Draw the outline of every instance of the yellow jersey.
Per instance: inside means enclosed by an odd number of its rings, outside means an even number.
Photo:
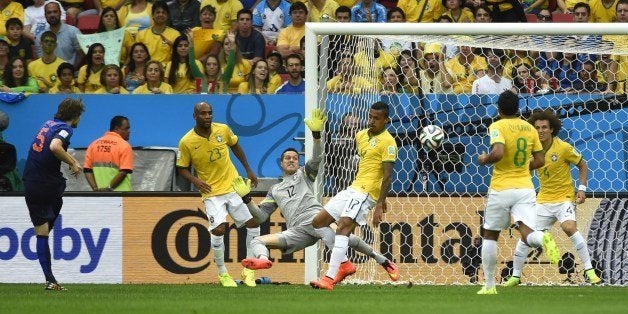
[[[477,74],[479,71],[486,70],[488,66],[485,58],[476,54],[471,63],[465,66],[459,62],[458,55],[445,62],[446,67],[450,72],[454,78],[453,89],[455,94],[467,93],[471,92],[473,82],[477,79]]]
[[[39,89],[44,91],[48,90],[48,86],[38,77],[44,77],[48,82],[52,83],[53,87],[58,83],[57,72],[56,74],[57,69],[61,63],[66,62],[62,58],[57,57],[53,62],[47,63],[42,60],[42,58],[37,59],[29,63],[27,67],[30,75],[36,78],[38,83]]]
[[[228,148],[238,143],[238,138],[226,124],[216,123],[211,123],[211,135],[207,138],[198,135],[193,128],[182,137],[179,143],[179,150],[176,165],[177,167],[188,168],[191,164],[195,169],[199,178],[211,186],[211,192],[202,194],[203,200],[209,197],[233,192],[231,185],[232,180],[238,175],[237,171],[230,158],[230,152]]]
[[[490,144],[491,146],[498,143],[504,144],[504,154],[501,160],[495,163],[490,184],[490,188],[497,191],[520,188],[534,188],[533,185],[529,168],[530,158],[532,154],[543,150],[538,134],[534,127],[529,123],[517,117],[515,118],[503,118],[489,126]]]
[[[374,200],[378,200],[381,192],[381,186],[383,178],[383,163],[388,162],[394,163],[397,156],[397,146],[394,139],[386,129],[374,136],[369,136],[367,128],[358,132],[355,137],[358,154],[360,158],[358,166],[358,171],[356,177],[351,186],[353,188],[364,193],[368,193]]]
[[[574,200],[575,192],[573,181],[570,170],[570,164],[578,165],[582,159],[582,155],[571,145],[563,141],[558,138],[554,137],[549,149],[545,153],[545,165],[536,170],[540,185],[540,189],[537,198],[537,203],[555,203]]]

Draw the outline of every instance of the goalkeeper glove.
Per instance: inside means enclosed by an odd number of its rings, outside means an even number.
[[[314,137],[316,138],[320,138],[320,133],[322,130],[324,126],[325,122],[327,118],[324,113],[321,109],[313,109],[310,118],[303,119],[305,123],[312,132]]]
[[[231,184],[234,190],[242,199],[245,204],[249,203],[251,200],[250,192],[251,190],[251,181],[248,179],[243,179],[243,178],[239,176],[233,179],[232,184]]]

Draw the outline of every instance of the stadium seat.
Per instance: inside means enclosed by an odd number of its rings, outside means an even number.
[[[553,13],[552,16],[553,22],[558,23],[569,23],[573,22],[573,18],[572,14],[557,13]]]
[[[531,23],[535,23],[537,22],[537,18],[535,14],[526,14],[526,16],[527,22]]]
[[[264,56],[268,56],[273,50],[277,50],[277,47],[273,45],[266,45],[265,47]]]
[[[82,33],[85,34],[89,34],[94,33],[97,31],[100,19],[101,18],[97,15],[89,15],[85,16],[81,16],[78,20],[77,26]]]
[[[72,16],[66,14],[66,18],[65,23],[69,25],[75,26],[76,25],[76,21],[74,20]]]

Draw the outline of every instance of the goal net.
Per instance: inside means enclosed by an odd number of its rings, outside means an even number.
[[[481,225],[492,168],[477,165],[477,154],[489,150],[487,128],[497,118],[496,94],[506,89],[516,90],[520,97],[520,115],[525,118],[537,110],[553,110],[564,124],[559,136],[583,154],[589,168],[587,201],[577,207],[577,225],[586,241],[595,267],[606,284],[628,285],[628,206],[626,157],[628,108],[626,78],[628,74],[628,35],[628,25],[558,24],[376,24],[307,23],[306,28],[306,114],[314,107],[324,108],[328,116],[325,138],[325,165],[318,192],[324,203],[332,196],[349,186],[357,170],[357,160],[353,138],[356,131],[365,128],[370,105],[381,100],[391,107],[389,130],[399,146],[384,222],[375,228],[370,224],[357,229],[355,233],[399,266],[403,283],[438,284],[468,284],[482,281],[481,258]],[[523,270],[522,282],[532,284],[580,284],[585,282],[582,264],[572,243],[556,223],[552,231],[562,255],[559,265],[551,265],[540,249],[531,249]],[[386,273],[375,261],[349,249],[350,258],[358,267],[357,273],[346,279],[350,283],[385,283],[389,281]],[[497,283],[512,272],[512,257],[519,233],[513,227],[502,232],[498,244]],[[321,245],[306,254],[306,280],[324,274],[331,253]],[[446,135],[441,147],[435,150],[422,147],[418,138],[421,128],[431,124],[441,126]],[[311,138],[306,138],[306,154],[311,153]],[[572,166],[572,176],[577,180],[577,169]]]

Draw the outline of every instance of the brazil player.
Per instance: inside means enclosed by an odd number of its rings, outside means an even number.
[[[536,213],[535,206],[536,196],[531,178],[530,171],[542,167],[545,162],[543,150],[539,137],[533,126],[519,117],[518,112],[519,100],[517,95],[509,90],[499,94],[498,103],[498,111],[500,119],[489,126],[490,150],[488,154],[484,152],[478,156],[478,164],[483,165],[493,164],[493,172],[490,184],[483,225],[484,229],[483,242],[481,253],[483,270],[485,279],[485,286],[476,294],[496,294],[494,273],[497,260],[497,241],[501,231],[510,226],[510,215],[518,226],[522,241],[533,247],[543,246],[550,259],[550,263],[557,263],[559,258],[559,252],[550,234],[534,230]]]
[[[368,129],[361,130],[355,136],[358,153],[360,158],[357,175],[351,186],[334,196],[314,218],[312,222],[313,227],[320,228],[328,226],[335,221],[337,226],[334,244],[327,273],[317,280],[310,282],[311,287],[333,291],[334,279],[350,270],[347,263],[342,263],[346,256],[350,235],[358,225],[365,225],[367,212],[374,207],[372,222],[375,227],[381,222],[383,214],[386,210],[386,198],[391,186],[394,163],[397,155],[397,148],[395,140],[386,129],[386,125],[390,122],[389,115],[389,106],[382,102],[376,102],[370,108],[368,120]]]
[[[23,178],[25,190],[25,199],[36,234],[36,246],[37,256],[46,280],[45,290],[67,290],[57,282],[52,270],[50,249],[48,241],[49,235],[60,212],[63,202],[62,196],[66,186],[65,179],[60,171],[61,161],[69,165],[71,173],[76,179],[82,171],[80,163],[67,152],[73,132],[73,128],[77,127],[84,110],[84,105],[80,99],[67,98],[60,103],[54,119],[46,121],[38,132],[30,147],[24,170]]]
[[[261,236],[254,239],[252,243],[254,258],[242,260],[242,265],[250,269],[263,269],[272,267],[272,263],[269,259],[269,248],[279,249],[285,254],[291,253],[303,249],[316,243],[319,239],[323,239],[328,248],[333,249],[335,233],[329,226],[317,229],[312,226],[312,220],[323,208],[312,191],[313,185],[316,179],[320,162],[322,158],[321,134],[326,118],[323,112],[319,109],[314,109],[311,118],[305,120],[306,124],[311,131],[314,139],[314,157],[306,163],[305,167],[299,168],[299,153],[293,148],[288,148],[281,155],[281,166],[283,174],[283,180],[270,188],[265,199],[258,205],[251,201],[250,192],[250,181],[238,177],[234,179],[233,186],[236,192],[241,196],[251,212],[260,224],[265,221],[278,207],[286,221],[287,229],[283,232]],[[360,238],[350,234],[348,243],[350,247],[376,260],[389,274],[392,280],[396,280],[400,277],[396,265],[374,250]],[[355,268],[345,255],[343,263],[353,270],[341,276],[336,276],[334,283],[340,282],[346,276],[355,272]]]
[[[193,116],[196,122],[195,127],[185,134],[179,142],[179,151],[176,164],[179,174],[196,186],[201,193],[209,220],[210,240],[221,283],[223,287],[238,287],[227,271],[224,260],[224,235],[226,231],[226,216],[230,214],[238,228],[246,224],[247,230],[246,242],[247,250],[247,257],[253,257],[250,244],[252,239],[260,235],[259,224],[255,221],[240,197],[234,191],[231,185],[234,178],[238,176],[237,171],[230,158],[229,147],[246,170],[248,178],[257,186],[257,178],[251,169],[244,153],[238,142],[238,138],[226,124],[214,123],[213,118],[212,106],[205,102],[200,102],[195,105]],[[241,273],[243,282],[248,286],[256,286],[253,270],[245,269]],[[190,166],[194,167],[196,171],[196,176],[191,173]]]
[[[584,266],[586,276],[591,284],[596,284],[601,281],[593,269],[590,256],[584,239],[576,227],[575,207],[573,203],[582,204],[586,198],[585,194],[587,179],[587,164],[580,153],[572,146],[557,137],[562,125],[560,120],[552,113],[548,111],[534,113],[528,120],[536,129],[545,153],[545,165],[536,171],[540,184],[540,188],[537,198],[536,230],[549,230],[557,220],[560,222],[562,230],[569,236]],[[505,286],[515,286],[519,284],[523,265],[528,253],[528,247],[523,241],[518,241],[514,254],[513,265],[513,275],[506,281]],[[570,165],[575,165],[578,170],[579,187],[577,193],[574,190],[573,181],[570,170]]]

